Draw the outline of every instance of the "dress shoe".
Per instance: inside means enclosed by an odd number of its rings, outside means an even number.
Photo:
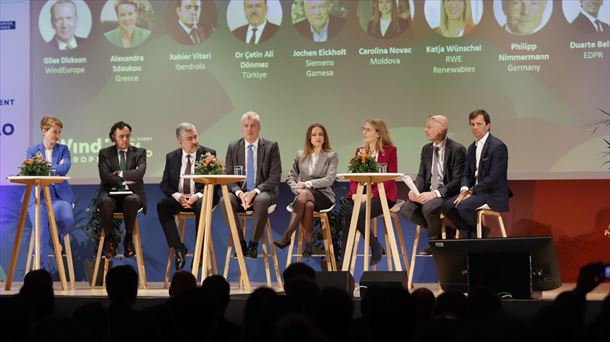
[[[183,268],[185,264],[187,251],[187,248],[182,244],[183,245],[175,249],[175,270],[180,272]]]
[[[257,245],[250,243],[250,245],[247,250],[246,255],[247,258],[257,259],[258,253]]]
[[[125,240],[124,245],[124,257],[126,258],[130,258],[136,255],[135,249],[133,243],[131,240]]]
[[[418,253],[418,255],[423,256],[428,256],[432,254],[431,251],[430,247],[428,247]]]
[[[248,249],[247,243],[244,241],[240,241],[240,243],[243,255],[246,256]],[[235,250],[234,254],[233,252],[233,257],[236,258],[237,258],[237,251]]]
[[[274,245],[280,249],[284,249],[286,247],[290,244],[290,241],[286,242],[283,241],[283,239],[280,239],[280,241],[274,241]]]
[[[110,259],[115,257],[117,253],[116,250],[116,244],[112,241],[106,240],[104,243],[103,249],[103,253],[106,259]]]
[[[456,228],[449,226],[447,226],[445,227],[446,231],[446,239],[455,239],[457,230]]]
[[[377,240],[376,239],[372,241],[371,242],[371,253],[370,266],[371,266],[375,265],[381,261],[383,253],[383,249]]]

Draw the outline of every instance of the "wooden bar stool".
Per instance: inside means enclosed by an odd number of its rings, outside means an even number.
[[[269,219],[267,219],[265,232],[263,234],[261,238],[263,253],[262,253],[264,260],[266,274],[267,286],[272,287],[267,245],[268,244],[271,251],[272,259],[274,266],[278,288],[283,288],[280,270],[273,240],[272,232]],[[233,243],[235,243],[230,238],[225,258],[224,275],[225,279],[227,278],[229,270],[232,255]],[[253,219],[253,211],[247,211],[243,213],[238,213],[238,216],[241,220],[242,234],[245,234],[247,226],[247,220]],[[276,210],[276,203],[268,208],[268,214],[270,215]],[[240,282],[239,280],[240,288],[243,284],[242,280],[240,275]]]
[[[133,231],[134,246],[136,250],[136,257],[138,272],[140,280],[140,287],[144,289],[147,287],[143,254],[141,246],[141,242],[137,218],[135,219]],[[98,274],[100,262],[102,257],[102,253],[105,237],[105,233],[103,229],[101,230],[99,242],[93,274],[91,281],[91,287],[95,287],[95,283]],[[105,259],[104,263],[103,278],[103,287],[105,287],[105,280],[109,265],[109,260]],[[115,212],[113,215],[113,219],[124,220],[124,214]],[[141,208],[138,212],[139,214],[142,210]]]
[[[75,276],[71,249],[70,238],[70,234],[66,234],[63,239],[66,259],[68,269],[70,286],[71,289],[75,289]],[[31,262],[33,255],[32,253],[34,248],[34,234],[31,234],[29,246],[28,251],[28,258],[26,262],[25,271],[26,275],[30,270]],[[55,257],[54,253],[48,255]]]
[[[477,238],[482,238],[482,226],[486,225],[485,216],[492,216],[496,217],[499,225],[502,237],[506,238],[507,236],[501,213],[496,211],[491,210],[487,203],[477,209]]]
[[[399,253],[401,254],[405,267],[408,273],[409,262],[405,245],[404,238],[400,222],[397,214],[400,210],[405,201],[402,200],[397,200],[393,207],[389,208],[391,220],[395,226],[398,237],[398,243]],[[384,220],[384,235],[388,269],[389,272],[395,269],[391,256],[391,245],[388,238],[388,228]],[[357,230],[355,243],[351,265],[350,268],[353,275],[354,273],[356,256],[363,256],[363,254],[356,254],[359,244],[361,235]],[[377,224],[379,216],[371,219],[372,223],[372,230],[375,236],[379,239]],[[376,272],[376,265],[372,266],[372,270]]]
[[[326,256],[327,266],[327,271],[338,271],[337,267],[332,239],[332,235],[329,222],[328,213],[334,209],[334,204],[330,208],[318,211],[314,211],[314,218],[319,218],[321,222],[321,229],[324,243],[325,255],[311,255],[314,256]],[[287,268],[292,262],[292,258],[297,256],[297,262],[301,262],[303,247],[303,226],[299,224],[299,237],[297,247],[297,253],[293,255],[296,231],[292,234],[288,251],[286,266]],[[292,205],[288,205],[286,209],[290,212],[292,212]]]

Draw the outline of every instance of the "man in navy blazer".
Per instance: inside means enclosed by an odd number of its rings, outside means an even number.
[[[330,0],[303,0],[303,9],[306,19],[299,22],[295,23],[295,27],[298,32],[307,38],[315,42],[325,42],[332,38],[340,32],[345,23],[345,19],[337,16],[330,15]]]
[[[166,157],[165,167],[160,185],[162,191],[166,196],[157,203],[157,212],[169,247],[175,249],[175,263],[176,271],[180,271],[184,267],[187,248],[180,239],[174,217],[178,213],[185,211],[195,212],[196,218],[196,225],[198,229],[203,195],[203,185],[180,177],[186,174],[194,174],[196,162],[208,153],[216,157],[216,150],[199,145],[199,139],[196,128],[193,124],[185,122],[178,125],[176,129],[176,135],[180,148],[168,153]],[[217,204],[217,197],[215,192],[213,204]]]
[[[257,44],[265,42],[275,34],[279,28],[279,26],[267,20],[268,5],[266,0],[244,0],[244,13],[248,24],[239,27],[232,31],[234,35],[247,44]]]
[[[418,175],[414,182],[420,194],[416,195],[412,190],[408,195],[409,199],[402,206],[401,213],[412,222],[422,227],[428,228],[428,239],[435,239],[440,238],[441,228],[440,216],[442,203],[447,199],[458,194],[463,175],[466,151],[465,147],[447,137],[448,125],[448,119],[442,115],[433,115],[428,118],[424,131],[427,138],[431,142],[423,146],[421,153],[421,160]],[[429,247],[421,254],[429,255]]]
[[[476,210],[486,204],[493,211],[508,211],[509,190],[507,181],[508,151],[507,146],[500,140],[490,134],[490,115],[484,110],[478,109],[470,113],[469,117],[470,127],[476,141],[470,145],[467,152],[466,163],[459,195],[453,197],[443,203],[443,211],[446,217],[452,221],[458,229],[468,232],[471,236],[475,234],[476,222]],[[489,229],[484,229],[483,236],[487,235]]]
[[[112,240],[113,212],[123,212],[126,232],[124,240],[124,257],[132,257],[136,254],[132,239],[132,234],[137,214],[140,209],[145,213],[147,207],[143,179],[146,169],[146,150],[130,144],[132,130],[130,125],[120,120],[112,126],[108,136],[116,144],[100,150],[98,157],[98,169],[101,182],[97,202],[97,206],[102,219],[102,226],[106,237],[103,250],[106,257],[110,258],[116,255],[117,242]],[[114,192],[119,194],[110,194]]]
[[[277,201],[279,190],[279,184],[282,172],[279,146],[277,142],[264,139],[259,136],[261,126],[259,114],[252,112],[247,112],[242,115],[241,122],[243,137],[230,143],[227,152],[225,163],[225,174],[234,174],[234,166],[241,166],[246,176],[246,181],[241,184],[235,183],[228,184],[229,197],[237,225],[242,251],[246,249],[246,256],[250,258],[257,258],[258,243],[264,231],[268,216],[268,208]],[[237,215],[238,212],[253,211],[254,216],[252,237],[247,247]],[[226,219],[227,214],[223,199],[219,205]]]
[[[584,32],[593,33],[606,33],[610,32],[610,26],[606,23],[600,20],[598,15],[600,9],[603,4],[603,0],[580,0],[581,10],[576,18],[572,21],[571,25],[578,28]]]

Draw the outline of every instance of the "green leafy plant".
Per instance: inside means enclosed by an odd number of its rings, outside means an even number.
[[[223,168],[222,164],[218,158],[211,154],[212,153],[207,152],[206,154],[202,155],[200,159],[195,163],[195,174],[202,175],[218,175],[223,174]]]
[[[350,160],[348,168],[348,171],[352,173],[369,173],[378,172],[379,165],[375,158],[371,156],[363,149],[359,149],[357,154],[353,157]]]
[[[52,170],[51,164],[45,160],[41,153],[42,152],[37,152],[35,156],[29,159],[24,160],[20,167],[20,176],[49,176]]]

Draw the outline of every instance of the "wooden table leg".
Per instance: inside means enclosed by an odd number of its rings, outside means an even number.
[[[5,290],[8,291],[11,289],[12,282],[15,270],[18,255],[26,217],[29,200],[32,190],[32,184],[27,184],[25,194],[23,198],[21,213],[13,246],[13,250],[9,266],[9,272],[8,272],[5,286]]]
[[[41,207],[40,190],[40,184],[38,180],[35,187],[35,216],[33,228],[33,232],[35,241],[34,246],[35,246],[34,251],[34,263],[33,270],[37,270],[41,268],[40,261],[40,247],[41,243],[40,238],[40,218],[41,212],[40,214]]]
[[[397,246],[396,239],[394,234],[394,230],[390,213],[388,205],[384,186],[381,181],[378,185],[378,189],[383,212],[383,216],[385,224],[387,228],[389,241],[390,241],[392,258],[394,262],[396,271],[402,271],[402,267],[401,265],[399,251]]]
[[[43,187],[44,191],[46,205],[47,209],[48,219],[50,226],[50,232],[53,244],[56,261],[61,284],[63,290],[67,290],[68,286],[66,276],[63,259],[61,253],[61,246],[59,241],[58,234],[55,217],[52,205],[49,187],[46,183]],[[40,245],[37,250],[40,251]],[[39,257],[37,254],[37,258],[39,262]]]
[[[371,182],[368,183],[369,188],[367,192],[365,210],[365,220],[364,253],[364,271],[369,271],[369,261],[370,239],[370,234],[371,226],[370,228],[371,212],[372,188]]]
[[[236,251],[241,274],[241,276],[244,282],[244,287],[247,292],[251,292],[251,288],[243,253],[238,233],[234,215],[230,200],[229,195],[228,189],[226,185],[222,185],[221,187],[224,203],[226,209],[227,217],[229,223],[229,227]]]
[[[193,258],[192,268],[191,272],[195,277],[197,279],[199,267],[200,259],[201,256],[205,230],[204,228],[205,224],[202,219],[206,217],[207,205],[207,197],[204,192],[204,195],[202,205],[200,211],[200,219],[197,223],[197,234],[195,248]]]
[[[357,223],[359,213],[362,200],[361,197],[363,193],[363,185],[359,183],[357,187],[356,195],[357,195],[354,205],[352,213],[348,235],[348,239],[345,248],[343,262],[342,267],[342,271],[348,271],[350,266],[350,260],[352,256],[352,252],[354,241]]]
[[[206,208],[205,212],[207,216],[200,216],[204,221],[203,250],[202,273],[202,277],[201,281],[203,282],[208,275],[208,265],[210,262],[210,248],[211,230],[212,208],[214,185],[212,184],[206,184],[204,190],[204,197],[205,199],[203,204],[205,204]]]

